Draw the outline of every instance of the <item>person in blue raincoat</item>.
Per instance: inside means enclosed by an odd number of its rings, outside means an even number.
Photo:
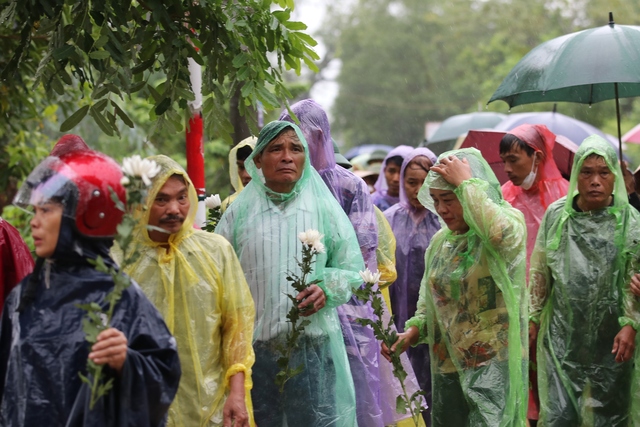
[[[115,286],[110,274],[98,272],[90,262],[100,256],[109,267],[115,265],[108,254],[121,214],[111,199],[111,188],[123,201],[122,172],[114,160],[88,149],[48,157],[30,174],[14,201],[17,205],[34,207],[35,213],[31,225],[38,260],[35,271],[24,279],[10,294],[4,306],[0,335],[0,425],[7,427],[60,426],[122,427],[127,426],[165,426],[168,408],[177,390],[181,372],[175,341],[158,312],[135,283],[125,289],[115,309],[110,327],[99,334],[97,343],[90,349],[83,331],[84,312],[77,304],[97,303],[104,308],[109,305],[104,298]],[[113,388],[89,409],[90,387],[81,381],[79,374],[86,373],[87,358],[104,367],[105,379],[113,379]]]

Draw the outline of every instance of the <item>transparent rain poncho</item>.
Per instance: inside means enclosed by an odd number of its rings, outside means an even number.
[[[436,213],[429,188],[453,191],[462,205],[464,218],[470,229],[461,235],[444,227],[433,237],[425,255],[425,271],[421,286],[416,315],[405,324],[405,329],[415,325],[421,334],[418,343],[427,343],[430,347],[433,395],[432,418],[433,426],[524,426],[527,405],[527,344],[525,282],[525,241],[526,231],[522,214],[503,200],[499,183],[490,167],[477,149],[462,149],[443,153],[440,158],[452,155],[469,161],[473,177],[455,188],[432,170],[428,174],[418,197],[421,203],[431,211]]]
[[[228,392],[228,382],[230,377],[240,372],[244,372],[247,410],[251,413],[250,390],[252,386],[251,369],[254,362],[252,343],[254,312],[251,295],[238,260],[230,244],[221,236],[195,229],[193,225],[198,203],[195,189],[184,169],[168,157],[161,155],[151,157],[161,168],[161,172],[154,178],[135,238],[139,244],[140,258],[126,270],[140,285],[147,296],[159,310],[177,341],[182,370],[179,392],[170,408],[168,425],[181,427],[222,425],[222,411]],[[150,240],[146,226],[149,221],[150,208],[163,185],[174,174],[182,176],[187,184],[190,209],[180,231],[170,236],[167,250],[162,246],[167,244]],[[116,249],[113,255],[118,261],[122,258],[122,253]]]
[[[637,392],[638,372],[633,373],[633,361],[615,362],[615,354],[611,353],[615,337],[623,325],[630,325],[637,330],[640,320],[640,307],[637,298],[630,293],[630,276],[638,271],[638,255],[640,251],[640,217],[637,211],[629,205],[623,176],[614,150],[608,142],[598,136],[591,136],[584,141],[575,155],[568,195],[550,206],[542,221],[531,262],[530,279],[530,320],[540,324],[537,351],[541,425],[552,425],[560,421],[568,425],[624,426],[638,424],[638,407],[630,417],[630,401],[640,402]],[[574,207],[579,173],[585,159],[592,154],[602,156],[615,177],[612,205],[600,210],[581,212]],[[632,399],[631,393],[632,383],[636,389]],[[638,366],[638,358],[636,353],[636,370]]]
[[[516,186],[509,180],[501,187],[504,197],[512,206],[521,211],[524,215],[527,228],[527,267],[531,258],[538,230],[545,212],[550,204],[567,194],[569,184],[562,176],[554,160],[553,153],[556,136],[544,125],[538,125],[523,124],[507,132],[518,138],[536,151],[536,156],[541,156],[537,171],[537,181],[529,190],[525,190],[520,186]]]
[[[237,156],[238,150],[244,147],[250,147],[254,149],[257,141],[257,137],[251,136],[241,141],[231,149],[228,156],[229,164],[229,170],[230,182],[233,189],[234,193],[221,202],[221,210],[223,213],[235,199],[244,187],[238,173]]]
[[[400,156],[404,159],[414,148],[406,145],[400,145],[391,150],[386,156],[382,163],[380,173],[376,182],[374,185],[375,191],[371,196],[372,203],[377,206],[380,210],[384,211],[395,204],[399,203],[400,197],[394,197],[387,194],[388,186],[384,171],[387,165],[388,158]],[[402,188],[402,183],[399,184]]]
[[[400,199],[399,203],[389,208],[384,214],[390,224],[396,239],[396,269],[398,273],[397,279],[390,288],[391,306],[394,317],[394,322],[399,332],[404,332],[404,323],[415,314],[420,286],[424,272],[425,252],[434,234],[441,228],[437,215],[427,210],[417,211],[410,203],[403,185],[407,165],[415,158],[421,156],[426,157],[434,164],[437,160],[433,152],[425,148],[419,148],[406,155],[400,171]],[[408,349],[407,353],[421,388],[427,392],[427,401],[431,403],[431,381],[429,352],[428,345],[419,345]]]
[[[378,246],[376,250],[377,268],[381,275],[378,285],[385,301],[386,306],[390,309],[391,303],[389,293],[389,286],[396,280],[397,276],[395,261],[396,241],[389,223],[382,212],[376,207],[374,207],[377,221],[378,231]]]
[[[254,344],[256,355],[253,398],[257,425],[284,425],[285,419],[289,426],[326,427],[330,426],[349,427],[356,426],[355,391],[336,307],[348,301],[352,294],[352,289],[361,285],[359,271],[365,268],[353,228],[347,217],[309,161],[307,143],[301,131],[293,123],[277,121],[268,124],[261,131],[256,148],[245,164],[252,180],[225,213],[215,231],[230,241],[239,258],[256,305]],[[311,322],[298,340],[300,348],[293,353],[290,365],[304,364],[303,372],[286,383],[283,395],[279,393],[274,381],[278,370],[276,345],[284,343],[290,327],[286,317],[292,303],[286,294],[296,294],[287,278],[290,272],[302,276],[295,258],[301,259],[302,244],[296,235],[308,229],[316,229],[322,234],[326,252],[317,254],[309,280],[320,279],[319,285],[326,295],[326,306],[316,313],[306,318]],[[262,174],[253,161],[276,136],[287,128],[294,129],[307,154],[301,176],[290,193],[277,193],[266,187]]]

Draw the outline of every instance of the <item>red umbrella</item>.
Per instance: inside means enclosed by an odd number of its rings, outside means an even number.
[[[640,124],[638,125],[637,125],[623,136],[622,138],[622,142],[627,143],[635,143],[640,144]]]
[[[459,148],[477,148],[482,154],[484,158],[489,164],[501,184],[507,183],[508,178],[504,170],[503,163],[499,155],[499,147],[501,139],[508,132],[485,130],[479,131],[475,130],[471,130]],[[567,138],[560,135],[556,135],[556,143],[553,151],[554,159],[560,171],[565,178],[569,179],[575,153],[578,148],[578,146]]]

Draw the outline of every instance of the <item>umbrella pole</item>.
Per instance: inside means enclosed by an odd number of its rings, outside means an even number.
[[[619,102],[618,89],[618,82],[614,83],[615,99],[616,106],[617,124],[618,135],[619,147],[619,160],[622,161],[623,159],[622,149],[621,132],[621,122]]]

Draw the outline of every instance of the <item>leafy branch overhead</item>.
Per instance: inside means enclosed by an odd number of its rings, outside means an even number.
[[[203,66],[203,114],[211,132],[227,135],[233,130],[223,107],[236,88],[240,88],[243,101],[241,111],[260,101],[267,109],[278,108],[289,94],[283,84],[283,70],[292,69],[299,74],[303,63],[315,71],[315,40],[304,32],[306,24],[289,20],[294,0],[213,0],[202,2],[171,0],[109,0],[101,1],[79,0],[36,0],[29,2],[12,0],[0,6],[0,25],[12,31],[13,36],[3,39],[4,52],[0,57],[0,83],[7,90],[31,90],[23,82],[33,80],[34,86],[43,85],[51,101],[63,96],[66,91],[77,86],[82,93],[91,94],[79,101],[79,107],[61,126],[60,131],[68,131],[89,115],[107,135],[118,133],[117,121],[133,128],[133,123],[121,107],[133,93],[150,98],[153,105],[149,115],[158,122],[156,130],[175,132],[182,130],[187,102],[194,100],[189,78],[188,57]],[[283,10],[271,10],[274,3]],[[36,65],[33,58],[40,58]]]

